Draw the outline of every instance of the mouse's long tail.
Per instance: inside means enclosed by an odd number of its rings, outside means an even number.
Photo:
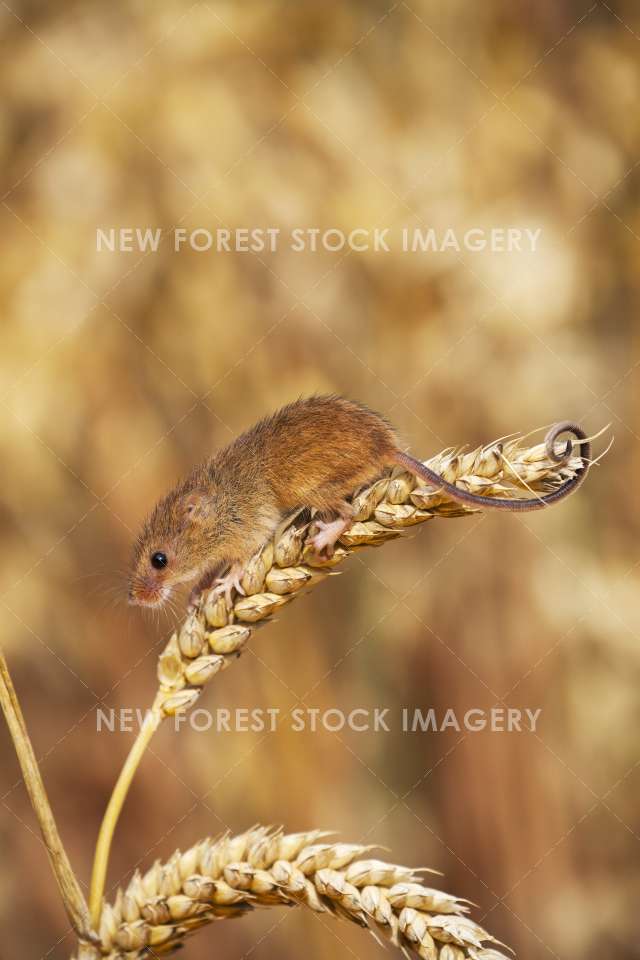
[[[529,511],[541,509],[562,499],[576,490],[583,482],[589,469],[591,454],[590,444],[584,431],[577,425],[568,421],[554,424],[545,437],[545,444],[547,456],[556,463],[560,463],[570,457],[574,444],[570,438],[559,452],[556,448],[556,441],[561,434],[569,433],[579,440],[579,451],[582,464],[576,475],[551,493],[528,499],[507,499],[482,496],[468,492],[447,481],[437,473],[410,455],[400,451],[396,453],[395,462],[450,496],[452,500],[480,508],[511,511]]]

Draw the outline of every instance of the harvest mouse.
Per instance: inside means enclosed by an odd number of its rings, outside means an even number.
[[[315,508],[319,516],[313,547],[319,552],[331,552],[337,540],[352,524],[352,509],[347,499],[356,489],[379,478],[388,467],[397,464],[460,503],[481,508],[520,511],[539,509],[568,495],[583,481],[588,469],[591,448],[582,429],[568,421],[554,426],[546,437],[547,454],[558,463],[571,454],[571,439],[559,454],[554,444],[561,433],[572,433],[578,440],[582,465],[577,475],[547,495],[529,499],[502,499],[477,496],[452,484],[399,448],[395,431],[385,419],[362,404],[332,395],[297,400],[262,420],[223,449],[198,466],[156,505],[143,527],[136,545],[129,584],[129,602],[148,607],[162,606],[178,584],[198,579],[191,601],[210,586],[229,600],[232,588],[241,593],[240,576],[243,564],[271,537],[285,518],[303,507]]]

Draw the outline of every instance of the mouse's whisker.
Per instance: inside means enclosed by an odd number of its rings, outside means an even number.
[[[88,591],[86,595],[88,599],[97,601],[102,609],[122,604],[125,598],[125,594],[119,585],[115,584],[98,584],[92,589]]]

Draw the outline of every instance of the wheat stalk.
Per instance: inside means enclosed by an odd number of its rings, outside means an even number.
[[[0,706],[5,717],[16,752],[27,791],[40,828],[43,840],[60,893],[73,929],[81,940],[88,941],[93,940],[88,906],[68,858],[57,828],[22,712],[3,651],[0,648]]]
[[[186,711],[194,705],[206,683],[238,657],[255,629],[304,589],[326,578],[351,552],[366,546],[379,546],[413,526],[438,517],[462,517],[477,511],[451,500],[445,492],[422,486],[413,475],[398,469],[362,490],[354,492],[352,500],[355,522],[342,537],[331,559],[316,555],[311,542],[314,531],[313,519],[295,518],[246,563],[241,581],[245,596],[235,594],[229,606],[222,596],[204,595],[171,638],[157,661],[158,688],[152,707],[124,765],[109,802],[98,837],[93,866],[89,907],[94,927],[99,925],[111,843],[118,818],[137,767],[153,734],[164,718]],[[450,448],[424,463],[446,480],[485,497],[519,498],[524,490],[535,495],[551,492],[573,477],[584,467],[581,457],[573,454],[581,448],[578,440],[569,441],[561,458],[544,443],[528,446],[518,437],[467,452]]]
[[[144,875],[137,871],[125,889],[118,891],[114,903],[103,908],[100,927],[101,955],[109,960],[135,960],[174,951],[190,933],[215,920],[242,916],[254,907],[302,904],[317,912],[347,919],[428,960],[506,960],[505,954],[489,945],[500,943],[469,917],[469,902],[423,884],[424,869],[417,870],[367,857],[372,848],[356,844],[322,842],[329,835],[320,831],[285,835],[282,831],[256,827],[239,836],[202,841],[183,853],[176,851],[166,863],[156,862]]]

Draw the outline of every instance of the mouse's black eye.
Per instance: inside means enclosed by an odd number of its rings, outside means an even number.
[[[168,559],[166,555],[162,552],[158,551],[151,555],[151,563],[154,568],[159,570],[165,568],[168,563]]]

